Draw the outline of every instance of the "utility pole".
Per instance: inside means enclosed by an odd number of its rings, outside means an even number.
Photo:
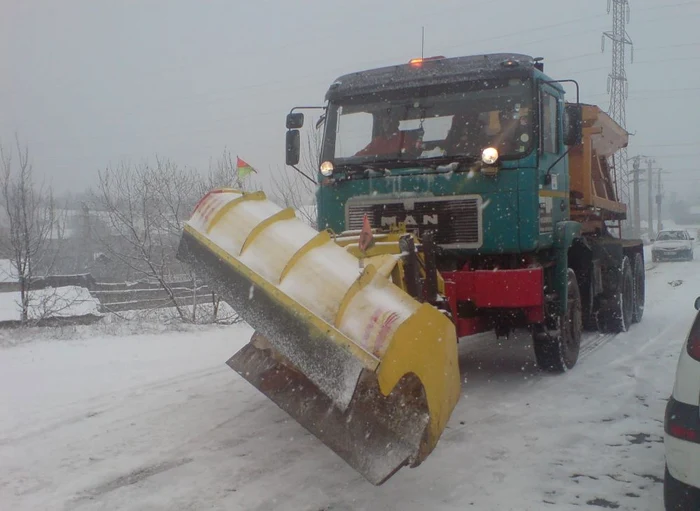
[[[628,93],[628,83],[625,69],[626,47],[634,45],[626,31],[625,26],[629,21],[630,11],[629,0],[608,0],[607,10],[610,14],[612,6],[613,30],[603,33],[602,40],[602,50],[604,51],[606,37],[613,42],[612,55],[612,66],[607,85],[610,96],[610,103],[608,113],[613,120],[626,130],[626,100]],[[629,205],[630,200],[627,149],[620,149],[618,156],[613,158],[613,178],[618,195],[618,199],[622,202]],[[631,63],[633,60],[633,48],[631,54]]]
[[[651,158],[647,158],[648,168],[648,176],[647,180],[648,186],[648,233],[651,240],[655,238],[654,232],[653,221],[653,208],[652,191],[653,177],[652,170],[652,166],[654,162]]]
[[[663,229],[662,214],[662,210],[663,188],[661,178],[661,174],[669,174],[672,172],[665,171],[661,168],[656,168],[657,174],[657,192],[656,196],[657,210],[657,233]]]
[[[657,233],[661,231],[663,227],[661,215],[662,191],[661,182],[661,175],[662,169],[659,167],[657,175],[658,179],[656,199],[657,207]]]
[[[639,155],[634,158],[633,167],[633,207],[634,237],[637,238],[640,236],[641,230],[640,201],[640,193],[639,182],[640,178],[639,174],[640,170],[640,157]]]
[[[78,264],[80,265],[79,271],[84,272],[89,268],[94,256],[94,247],[92,241],[92,235],[90,225],[90,209],[88,205],[85,201],[81,201],[82,217],[82,238],[79,249],[79,260]]]

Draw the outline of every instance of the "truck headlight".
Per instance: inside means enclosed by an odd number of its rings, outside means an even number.
[[[493,165],[498,159],[499,155],[497,149],[492,147],[488,147],[483,149],[481,157],[482,158],[482,162],[488,165]]]
[[[333,173],[334,167],[332,162],[328,161],[324,161],[320,166],[320,171],[322,175],[327,177],[331,175]]]

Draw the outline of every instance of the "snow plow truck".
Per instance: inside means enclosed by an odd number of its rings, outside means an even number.
[[[404,466],[416,467],[433,451],[459,399],[461,379],[458,360],[458,338],[493,330],[497,336],[507,336],[515,329],[530,330],[536,363],[545,371],[564,372],[576,365],[584,329],[621,333],[643,317],[645,280],[642,241],[621,239],[628,206],[618,200],[612,169],[615,153],[628,144],[628,133],[596,106],[579,103],[577,82],[545,76],[542,60],[519,54],[491,54],[453,58],[433,57],[342,76],[329,87],[316,127],[322,139],[316,176],[317,230],[297,217],[294,210],[280,207],[260,193],[217,188],[202,198],[184,228],[177,257],[208,277],[209,284],[256,330],[250,342],[226,363],[374,484],[382,484]],[[298,170],[305,107],[296,107],[286,116],[286,163]],[[565,102],[564,82],[576,85],[576,102]]]

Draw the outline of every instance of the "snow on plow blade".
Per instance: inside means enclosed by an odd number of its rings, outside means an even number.
[[[358,259],[333,241],[328,231],[317,232],[297,218],[292,209],[282,209],[268,200],[262,192],[245,193],[227,188],[209,192],[199,203],[183,231],[177,257],[208,277],[213,288],[257,331],[252,340],[226,363],[261,391],[372,483],[381,484],[404,465],[416,466],[432,452],[459,398],[460,386],[455,328],[449,319],[431,305],[419,303],[368,264],[361,270]]]

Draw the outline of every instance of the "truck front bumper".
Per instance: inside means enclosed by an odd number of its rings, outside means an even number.
[[[488,319],[496,313],[517,312],[524,316],[527,324],[544,322],[544,276],[542,268],[534,268],[499,270],[474,270],[442,272],[445,283],[445,293],[456,318],[457,330],[460,337],[485,331],[488,327]],[[468,318],[459,314],[466,303],[469,310],[473,312]]]

